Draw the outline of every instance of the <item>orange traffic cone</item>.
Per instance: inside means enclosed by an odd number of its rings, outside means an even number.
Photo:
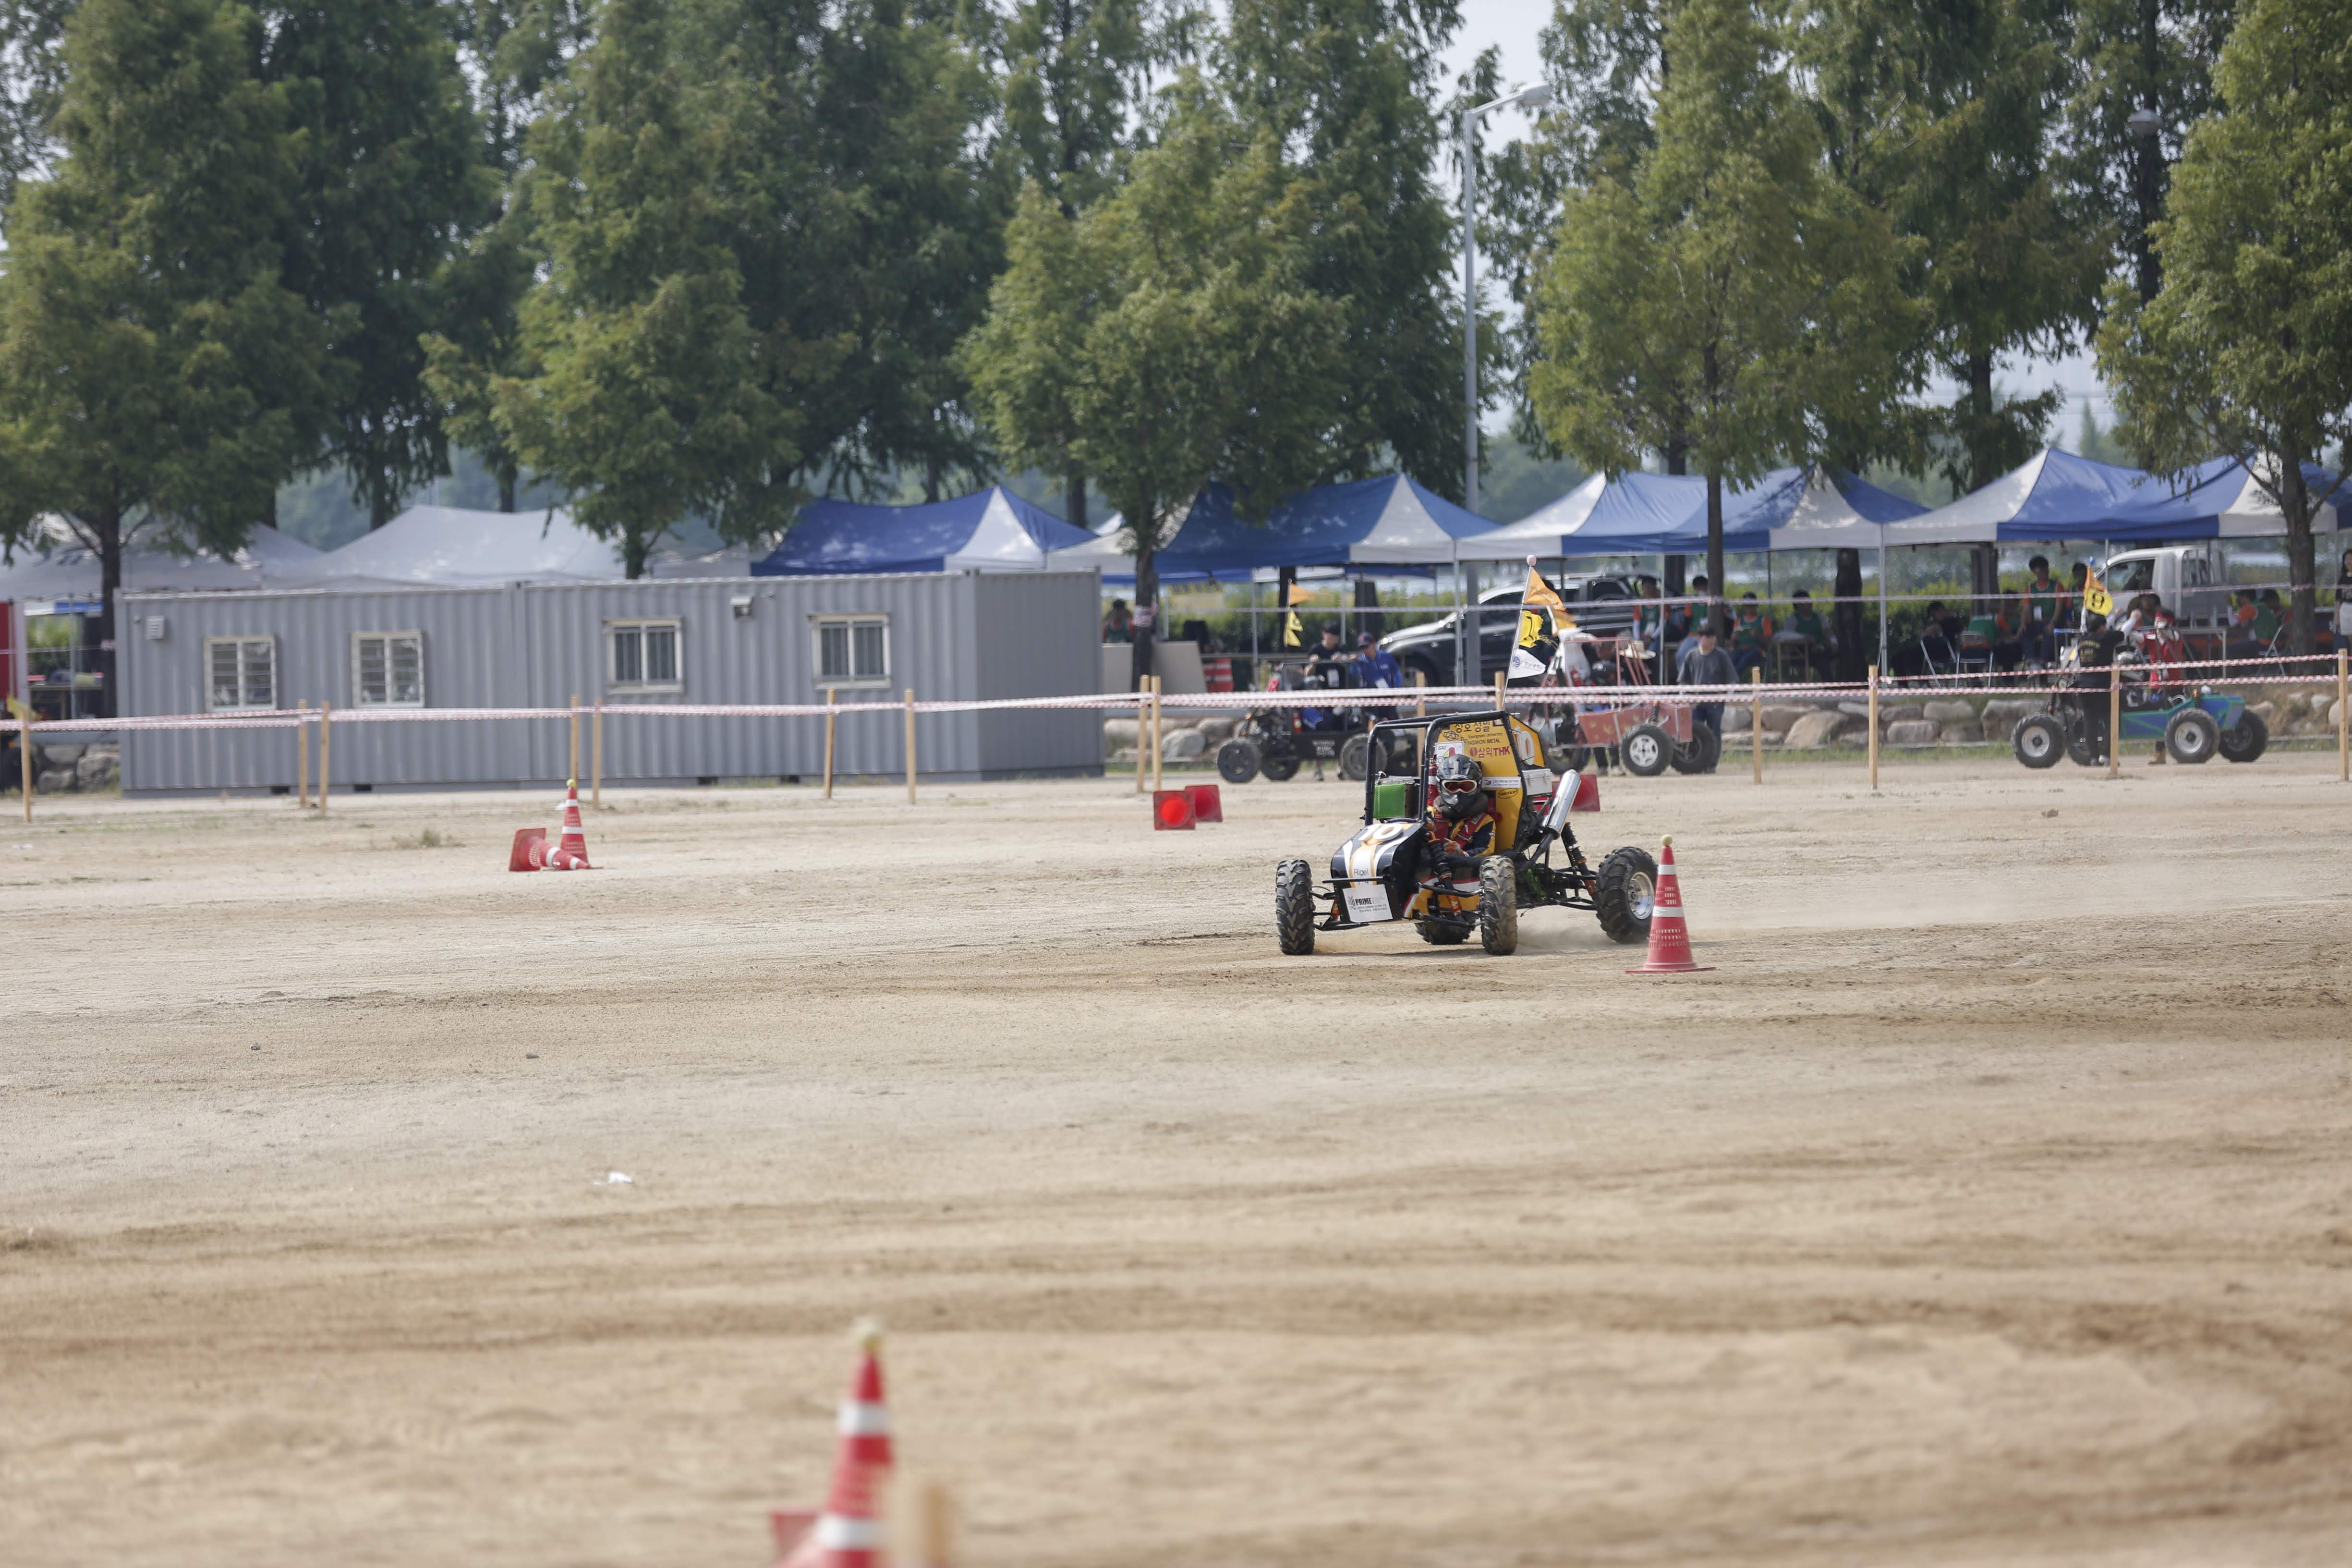
[[[861,1361],[848,1396],[838,1408],[836,1463],[827,1502],[813,1526],[782,1561],[779,1568],[879,1568],[883,1559],[877,1502],[895,1462],[890,1425],[877,1355],[880,1335],[878,1328],[867,1321],[860,1325]],[[790,1515],[777,1515],[773,1521],[781,1546]]]
[[[593,868],[588,859],[579,804],[577,798],[576,779],[569,781],[560,842],[547,858],[550,868],[564,870]]]
[[[535,871],[545,868],[547,858],[546,829],[538,827],[517,829],[510,849],[509,872]]]
[[[1658,868],[1646,963],[1638,968],[1626,971],[1630,973],[1660,973],[1702,972],[1714,966],[1700,966],[1695,963],[1681,905],[1670,837],[1664,840],[1662,859]]]

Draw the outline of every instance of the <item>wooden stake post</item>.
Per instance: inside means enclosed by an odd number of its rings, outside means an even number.
[[[328,811],[331,772],[331,702],[322,702],[320,710],[319,796],[318,805],[322,815]]]
[[[1416,718],[1426,718],[1426,672],[1417,666],[1412,672],[1413,685],[1416,690],[1415,710]]]
[[[824,736],[824,799],[830,800],[833,796],[835,756],[836,689],[826,689],[825,695],[826,709]]]
[[[1152,678],[1152,752],[1153,787],[1155,791],[1164,789],[1164,748],[1165,731],[1164,710],[1164,678],[1156,673]]]
[[[309,805],[309,763],[310,742],[308,717],[309,704],[306,700],[298,705],[302,715],[296,726],[298,760],[297,763],[298,805],[306,809]]]
[[[1507,680],[1507,671],[1498,671],[1494,681],[1495,702],[1497,709],[1504,709],[1506,705],[1506,695]]]
[[[601,784],[603,755],[604,707],[600,697],[593,710],[592,723],[592,806],[601,809]]]
[[[915,699],[914,689],[904,689],[904,721],[908,803],[911,805],[917,802],[917,752]]]
[[[572,783],[569,787],[576,787],[576,780],[580,773],[581,748],[580,703],[579,694],[572,694],[570,701],[569,764],[566,777]]]
[[[1753,782],[1761,784],[1763,773],[1761,749],[1761,672],[1760,668],[1751,670],[1751,745]]]
[[[1151,712],[1151,675],[1139,678],[1136,689],[1138,698],[1136,712],[1137,732],[1135,764],[1135,793],[1146,794],[1150,788],[1147,750],[1149,744]]]
[[[1868,666],[1867,691],[1868,721],[1868,770],[1870,789],[1876,792],[1879,783],[1879,736],[1878,666]]]
[[[2339,782],[2352,783],[2352,728],[2347,728],[2347,697],[2352,697],[2352,649],[2339,648],[2337,652],[2336,698],[2335,710],[2338,735],[2339,766]]]

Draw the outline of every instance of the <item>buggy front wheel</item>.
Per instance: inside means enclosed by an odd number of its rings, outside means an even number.
[[[2031,769],[2046,769],[2053,766],[2067,748],[2063,728],[2053,714],[2042,712],[2029,714],[2019,720],[2012,731],[2011,742],[2013,753],[2021,763]]]
[[[1315,909],[1310,868],[1306,859],[1291,858],[1278,863],[1276,881],[1276,919],[1280,951],[1286,955],[1304,955],[1313,952]]]
[[[1272,782],[1286,782],[1297,774],[1301,761],[1292,743],[1286,740],[1278,740],[1260,749],[1259,766],[1265,776]]]
[[[1362,782],[1367,776],[1370,766],[1370,740],[1367,733],[1349,737],[1340,747],[1338,761],[1340,776],[1347,781]]]
[[[1256,744],[1248,739],[1238,737],[1226,741],[1217,752],[1216,765],[1220,775],[1227,784],[1237,785],[1245,784],[1256,776],[1260,770],[1260,754]]]
[[[1478,920],[1482,945],[1490,955],[1507,955],[1515,951],[1517,939],[1517,868],[1508,857],[1497,856],[1486,859],[1480,867]]]
[[[1719,731],[1703,721],[1694,720],[1691,743],[1675,748],[1670,763],[1675,772],[1685,774],[1702,774],[1715,772],[1722,753],[1722,741]]]
[[[1621,944],[1646,941],[1654,907],[1657,869],[1654,858],[1637,847],[1623,847],[1605,856],[1595,876],[1594,907],[1604,934]]]
[[[2174,762],[2185,764],[2201,763],[2210,760],[2218,749],[2220,739],[2220,727],[2210,715],[2198,709],[2188,709],[2175,714],[2167,725],[2163,747]]]
[[[1675,743],[1664,729],[1655,723],[1644,722],[1635,726],[1622,737],[1619,746],[1620,757],[1627,772],[1638,777],[1655,777],[1665,772],[1675,749]]]

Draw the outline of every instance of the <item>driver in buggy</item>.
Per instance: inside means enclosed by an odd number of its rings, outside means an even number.
[[[1493,852],[1497,823],[1491,793],[1484,787],[1481,763],[1461,752],[1448,752],[1436,760],[1435,792],[1427,810],[1426,865],[1429,879],[1476,883],[1483,860]]]

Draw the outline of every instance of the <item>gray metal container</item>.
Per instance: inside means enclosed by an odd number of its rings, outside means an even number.
[[[630,715],[626,708],[661,703],[762,705],[822,701],[816,627],[824,617],[856,617],[887,626],[887,671],[838,682],[840,701],[878,706],[838,720],[835,768],[842,776],[904,772],[902,691],[929,701],[1089,694],[1098,682],[1098,581],[1093,573],[917,574],[124,595],[120,626],[121,711],[127,717],[209,712],[208,639],[269,638],[277,707],[331,702],[341,714],[360,703],[358,638],[366,634],[415,634],[420,638],[425,709],[564,708],[574,699],[605,701],[604,779],[645,784],[817,775],[823,769],[822,718]],[[331,779],[336,790],[559,785],[569,767],[569,721],[486,720],[336,723]],[[919,772],[949,779],[1101,771],[1101,714],[1081,709],[923,714],[918,718]],[[126,794],[268,790],[293,785],[297,761],[293,730],[130,731],[122,739]],[[657,689],[615,685],[615,623],[676,624],[677,679]],[[582,774],[589,768],[590,724],[583,718]]]

